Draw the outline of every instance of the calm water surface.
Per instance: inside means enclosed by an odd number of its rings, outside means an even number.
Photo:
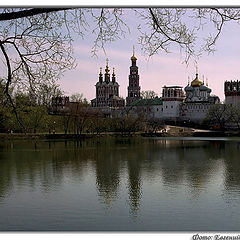
[[[44,141],[12,141],[0,143],[0,231],[8,230],[41,231],[55,230],[60,231],[65,230],[92,231],[96,230],[129,231],[139,230],[170,231],[225,231],[240,230],[240,139],[207,139],[195,138],[145,139],[137,138],[127,139],[106,137],[99,139],[93,139],[82,141],[56,141],[52,142]]]

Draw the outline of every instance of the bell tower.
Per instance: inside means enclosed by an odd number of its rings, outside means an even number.
[[[137,100],[141,98],[140,95],[139,77],[138,72],[138,68],[136,64],[137,59],[135,55],[135,50],[133,46],[133,55],[131,58],[132,65],[130,67],[129,83],[128,90],[128,95],[126,99],[126,101],[127,105],[128,105]]]

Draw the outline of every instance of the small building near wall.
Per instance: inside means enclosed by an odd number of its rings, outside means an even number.
[[[57,115],[65,113],[69,111],[70,101],[69,102],[69,97],[67,96],[60,96],[56,97],[52,97],[52,101],[51,106],[49,110],[49,114],[55,114]]]

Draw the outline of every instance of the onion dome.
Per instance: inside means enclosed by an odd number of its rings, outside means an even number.
[[[131,57],[131,61],[132,60],[136,61],[137,59],[135,55],[135,49],[133,45],[133,56]]]
[[[198,80],[198,73],[196,73],[196,78],[191,82],[191,86],[194,87],[201,87],[199,86],[203,85],[203,80],[202,82],[199,78]]]
[[[199,89],[201,91],[207,91],[209,88],[207,86],[203,85],[201,85]]]
[[[193,87],[189,85],[188,85],[184,88],[185,92],[188,92],[193,91]]]
[[[213,91],[209,88],[207,88],[207,92],[210,93]]]
[[[212,91],[209,87],[207,90],[208,93],[211,93]],[[208,78],[207,81],[206,85],[208,88]]]
[[[116,81],[115,69],[113,67],[112,80],[113,85]]]
[[[131,58],[131,60],[132,60],[136,61],[137,59],[135,55],[134,54]]]
[[[102,83],[103,81],[103,79],[102,68],[100,68],[99,78],[99,82]]]

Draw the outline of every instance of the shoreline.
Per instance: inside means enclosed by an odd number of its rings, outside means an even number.
[[[201,130],[203,131],[181,132],[171,132],[159,133],[161,132],[153,133],[147,133],[143,132],[129,133],[109,132],[98,134],[91,134],[87,133],[81,134],[67,134],[57,133],[53,134],[37,133],[0,133],[0,140],[60,140],[58,139],[75,140],[93,138],[103,137],[107,136],[116,137],[137,137],[135,136],[142,137],[240,137],[240,132],[238,131],[207,131]]]

